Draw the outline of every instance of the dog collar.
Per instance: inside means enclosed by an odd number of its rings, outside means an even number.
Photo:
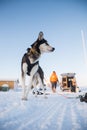
[[[35,54],[39,56],[40,55],[39,52],[38,53],[35,49],[31,48],[30,50],[35,56]]]

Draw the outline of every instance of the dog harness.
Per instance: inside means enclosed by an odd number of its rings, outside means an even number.
[[[39,61],[36,62],[31,64],[27,54],[24,55],[26,59],[26,62],[28,65],[27,71],[28,69],[27,73],[30,77],[30,73],[32,69],[35,65],[38,65],[39,67]]]

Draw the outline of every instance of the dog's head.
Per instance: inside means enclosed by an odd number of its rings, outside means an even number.
[[[40,32],[37,40],[35,41],[37,42],[35,42],[30,46],[38,52],[38,53],[51,52],[55,50],[55,48],[49,45],[47,41],[47,39],[46,41],[43,37],[43,32]]]

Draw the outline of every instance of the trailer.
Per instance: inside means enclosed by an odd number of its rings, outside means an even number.
[[[79,87],[77,87],[76,76],[75,78],[76,73],[62,73],[61,76],[62,77],[61,80],[61,86],[60,87],[62,91],[74,92],[78,92],[79,91]]]

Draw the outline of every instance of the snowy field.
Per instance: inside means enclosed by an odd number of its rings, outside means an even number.
[[[27,101],[22,101],[21,98],[21,92],[13,91],[9,91],[7,92],[0,92],[0,130],[87,130],[87,103],[83,102],[80,102],[79,98],[76,98],[76,94],[63,94],[59,92],[60,93],[52,94],[47,95],[47,98],[44,98],[43,95],[40,95],[36,98],[31,92],[28,98],[30,99]]]

